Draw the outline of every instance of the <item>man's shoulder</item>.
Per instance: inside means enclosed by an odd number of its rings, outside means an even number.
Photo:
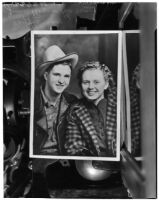
[[[78,100],[78,98],[74,95],[67,92],[63,92],[63,95],[67,102],[70,104],[76,103]]]
[[[82,111],[85,107],[85,105],[83,103],[82,99],[76,99],[76,101],[75,101],[71,104],[69,108],[69,112],[72,113],[79,112],[77,113],[81,112],[81,109]]]

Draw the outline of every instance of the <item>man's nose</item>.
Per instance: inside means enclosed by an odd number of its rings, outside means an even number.
[[[59,77],[58,82],[62,84],[63,82],[64,84],[64,77]]]

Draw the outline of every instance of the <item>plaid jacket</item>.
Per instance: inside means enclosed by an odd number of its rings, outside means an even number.
[[[140,112],[140,90],[137,86],[137,82],[139,82],[140,72],[140,64],[138,64],[135,68],[132,74],[131,80],[130,83],[130,93],[131,111],[131,152],[133,156],[141,156],[141,129]]]
[[[139,90],[131,85],[130,88],[130,93],[131,109],[131,152],[133,156],[141,156],[141,132],[140,111],[140,95]]]
[[[100,155],[100,151],[98,139],[96,130],[94,126],[88,109],[81,99],[80,101],[72,105],[68,113],[67,118],[68,125],[66,131],[66,136],[65,149],[67,154],[70,155],[83,155],[98,156]],[[116,89],[115,87],[108,93],[107,97],[106,126],[106,130],[107,147],[109,152],[109,156],[115,156],[116,152]]]

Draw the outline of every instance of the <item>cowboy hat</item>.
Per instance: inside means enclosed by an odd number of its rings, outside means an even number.
[[[37,72],[40,78],[48,68],[51,65],[53,65],[57,63],[62,62],[69,61],[71,63],[71,67],[74,68],[76,65],[78,61],[78,55],[75,53],[65,54],[60,47],[56,45],[51,45],[53,46],[48,47],[45,52],[43,58],[43,63],[38,66],[37,68]]]

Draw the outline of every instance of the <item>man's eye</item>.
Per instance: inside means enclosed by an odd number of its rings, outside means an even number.
[[[52,73],[53,76],[60,76],[60,74],[58,73]]]
[[[99,84],[101,82],[97,81],[94,81],[95,84]]]
[[[70,75],[65,75],[65,78],[70,78]]]

